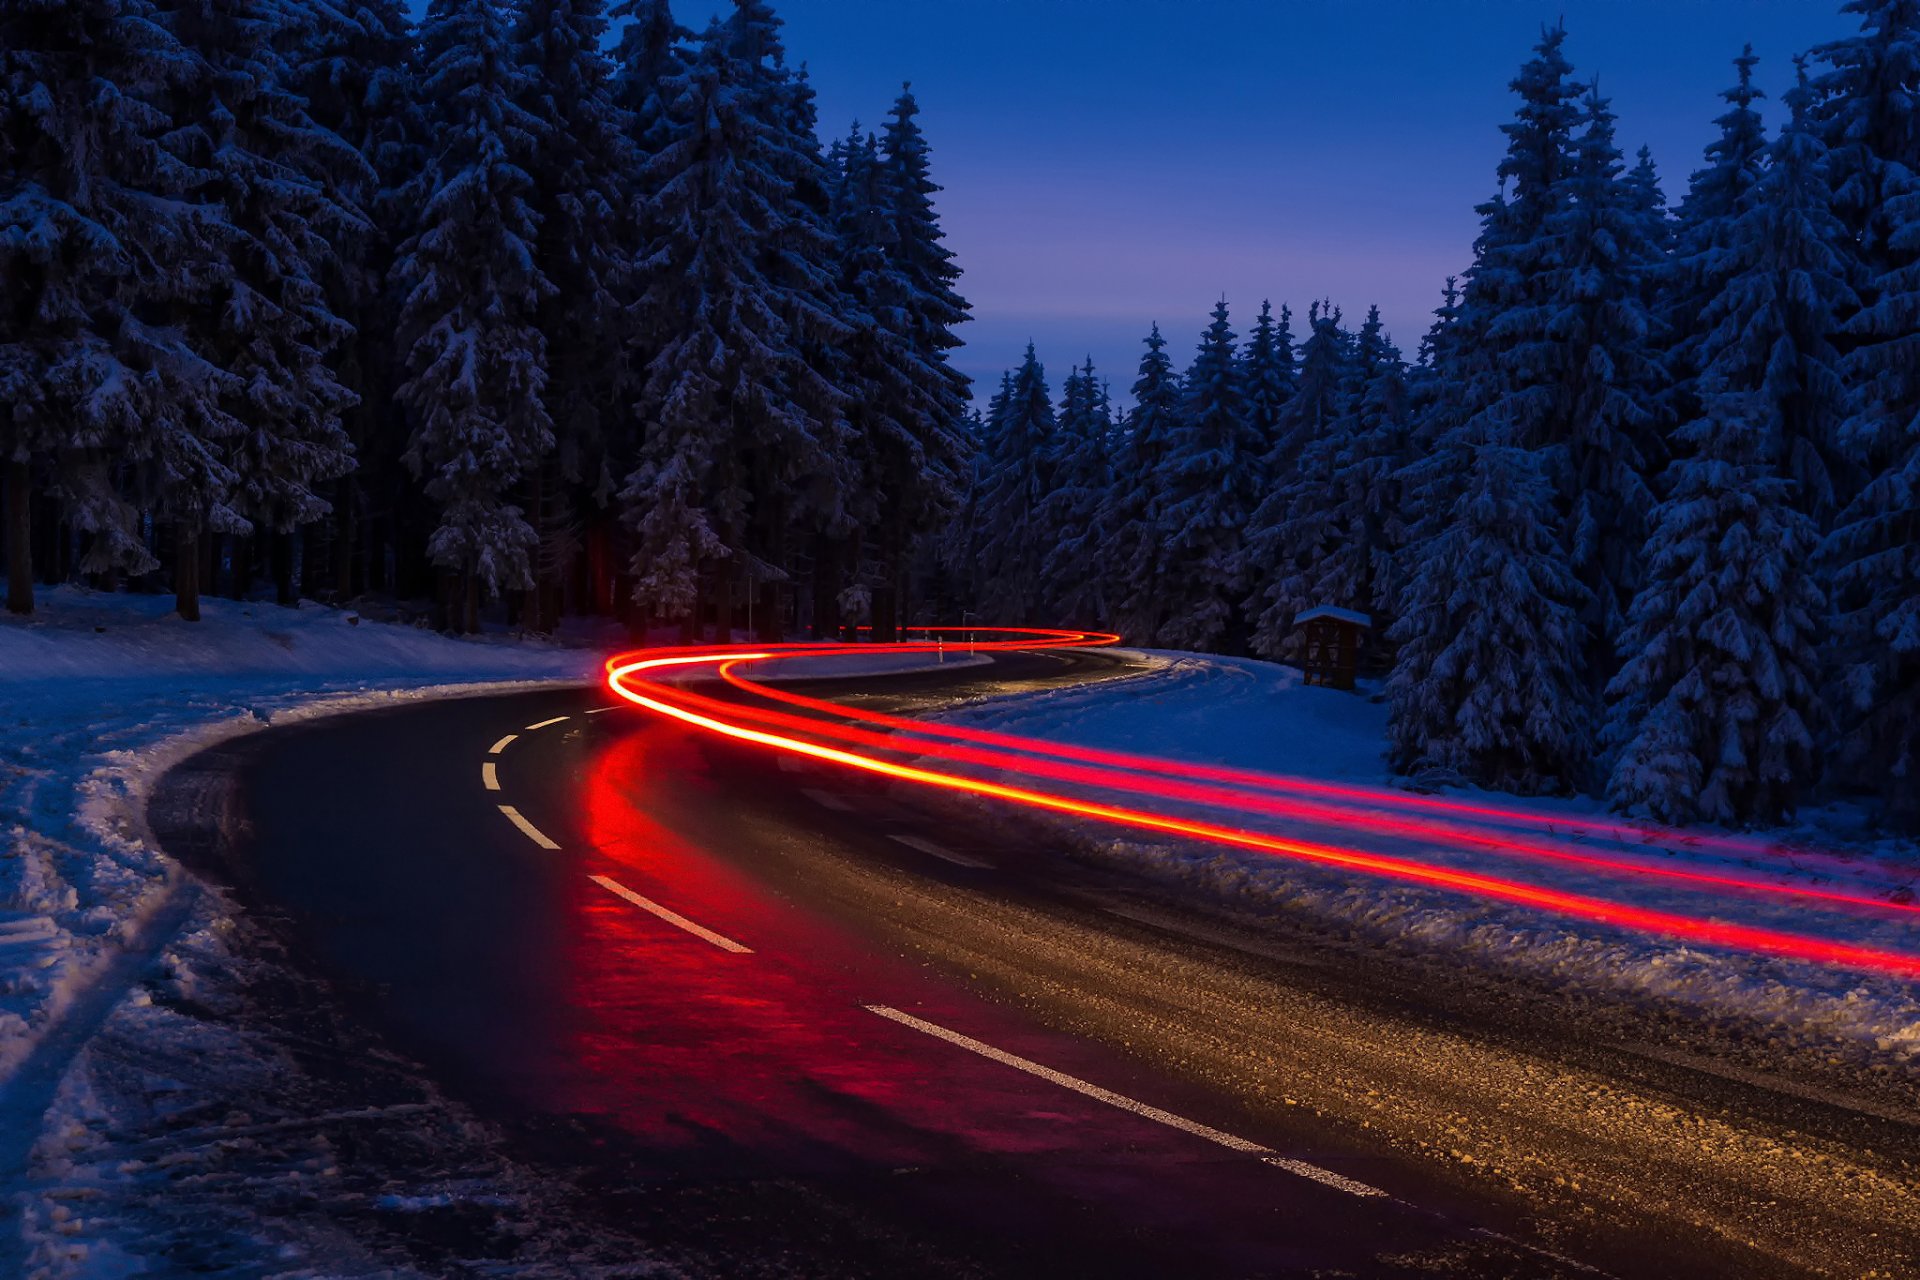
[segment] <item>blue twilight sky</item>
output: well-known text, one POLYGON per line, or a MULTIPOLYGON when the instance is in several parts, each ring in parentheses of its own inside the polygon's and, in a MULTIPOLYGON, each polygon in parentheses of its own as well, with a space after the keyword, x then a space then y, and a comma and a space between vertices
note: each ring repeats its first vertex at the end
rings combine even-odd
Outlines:
MULTIPOLYGON (((807 62, 819 94, 823 134, 881 122, 903 78, 912 80, 932 147, 941 211, 974 311, 960 360, 982 398, 1032 338, 1054 383, 1088 354, 1124 399, 1150 322, 1158 320, 1184 366, 1216 298, 1226 295, 1241 333, 1265 296, 1304 312, 1309 299, 1330 296, 1355 322, 1376 302, 1400 346, 1412 353, 1446 276, 1467 266, 1476 225, 1472 206, 1490 194, 1513 99, 1506 86, 1546 22, 1565 16, 1570 60, 1612 97, 1624 149, 1651 146, 1670 199, 1677 199, 1707 142, 1743 41, 1762 58, 1757 78, 1773 99, 1792 82, 1791 56, 1854 29, 1832 0, 789 0, 780 5, 791 60, 807 62)), ((724 5, 714 0, 675 0, 682 22, 695 27, 724 5)))

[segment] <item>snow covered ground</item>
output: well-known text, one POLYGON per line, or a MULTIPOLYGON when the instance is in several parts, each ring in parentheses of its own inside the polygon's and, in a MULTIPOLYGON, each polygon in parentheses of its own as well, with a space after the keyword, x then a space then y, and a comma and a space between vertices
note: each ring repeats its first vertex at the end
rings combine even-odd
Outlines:
MULTIPOLYGON (((1548 982, 1760 1025, 1772 1039, 1838 1050, 1862 1063, 1920 1080, 1920 984, 1877 974, 1704 947, 1468 896, 1216 845, 1131 834, 1063 818, 1095 856, 1125 863, 1242 911, 1303 913, 1372 943, 1514 969, 1548 982)), ((1450 797, 1527 810, 1560 824, 1527 839, 1577 855, 1597 854, 1651 868, 1755 879, 1783 886, 1843 891, 1889 906, 1825 910, 1804 899, 1728 891, 1681 880, 1518 858, 1495 849, 1363 831, 1356 826, 1155 800, 1151 807, 1241 828, 1398 856, 1663 910, 1920 954, 1920 915, 1898 911, 1920 888, 1920 851, 1907 842, 1862 840, 1845 811, 1810 815, 1800 827, 1747 840, 1716 840, 1725 833, 1623 831, 1620 838, 1571 829, 1583 819, 1612 822, 1594 802, 1453 791, 1450 797)), ((948 721, 1037 738, 1381 790, 1388 795, 1376 812, 1391 813, 1396 784, 1384 761, 1386 708, 1368 695, 1306 686, 1295 669, 1251 660, 1161 653, 1166 666, 1144 677, 973 703, 945 715, 948 721)))
MULTIPOLYGON (((217 1016, 251 985, 274 983, 276 1003, 322 1018, 324 1002, 302 1002, 292 971, 237 965, 227 943, 243 925, 220 896, 201 887, 154 847, 143 817, 149 786, 174 763, 206 745, 268 724, 415 698, 596 678, 598 652, 495 638, 463 641, 309 604, 293 609, 209 598, 201 624, 171 617, 171 599, 54 589, 32 619, 0 618, 0 1141, 0 1185, 19 1232, 0 1231, 0 1275, 103 1276, 234 1263, 259 1275, 258 1256, 279 1257, 289 1272, 308 1274, 318 1258, 327 1274, 400 1274, 395 1255, 374 1243, 385 1228, 346 1217, 376 1198, 341 1174, 329 1148, 351 1129, 356 1140, 396 1146, 384 1169, 418 1175, 442 1217, 489 1198, 525 1205, 531 1194, 455 1109, 393 1063, 370 1110, 359 1096, 332 1100, 322 1079, 297 1068, 298 1045, 326 1038, 326 1029, 244 1030, 217 1016), (329 1196, 343 1225, 327 1228, 329 1196), (307 1207, 274 1216, 271 1204, 307 1207)), ((424 1223, 436 1215, 395 1209, 385 1215, 424 1223)))

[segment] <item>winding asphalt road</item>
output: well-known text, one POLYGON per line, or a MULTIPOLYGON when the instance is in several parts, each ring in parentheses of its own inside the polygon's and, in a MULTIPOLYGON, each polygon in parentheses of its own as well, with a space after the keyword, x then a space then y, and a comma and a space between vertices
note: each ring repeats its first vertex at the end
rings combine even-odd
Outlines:
MULTIPOLYGON (((248 902, 289 916, 313 958, 389 1036, 613 1215, 731 1275, 1470 1276, 1920 1275, 1920 1116, 1903 1096, 1781 1076, 1629 1017, 1351 945, 1286 918, 1251 926, 1075 857, 1041 827, 690 732, 585 690, 434 702, 280 730, 250 740, 239 780, 248 824, 224 871, 248 902)), ((990 667, 813 685, 887 710, 920 709, 978 689, 1127 676, 1123 659, 1090 651, 1001 654, 990 667)))

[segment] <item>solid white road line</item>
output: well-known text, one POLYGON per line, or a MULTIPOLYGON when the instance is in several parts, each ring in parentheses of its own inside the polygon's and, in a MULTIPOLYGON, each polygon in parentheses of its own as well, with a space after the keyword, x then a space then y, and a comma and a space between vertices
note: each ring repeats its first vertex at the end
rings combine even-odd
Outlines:
POLYGON ((833 810, 843 812, 849 812, 853 810, 853 806, 838 795, 817 789, 803 789, 801 793, 816 803, 833 810))
POLYGON ((738 954, 752 954, 751 949, 704 927, 604 876, 590 875, 592 881, 628 902, 685 931, 721 949, 738 954))
POLYGON ((518 735, 510 733, 503 736, 489 749, 489 754, 498 755, 509 745, 517 740, 518 735))
POLYGON ((492 760, 482 762, 482 780, 484 788, 490 791, 500 791, 496 765, 492 760))
POLYGON ((532 731, 565 721, 571 717, 563 715, 554 717, 529 725, 525 727, 526 731, 532 731))
POLYGON ((511 805, 498 805, 499 810, 524 834, 537 845, 546 850, 558 850, 561 846, 542 833, 511 805))
POLYGON ((994 868, 992 863, 950 850, 930 840, 911 834, 890 833, 890 838, 908 847, 945 861, 965 868, 990 870, 994 868))
POLYGON ((1283 1157, 1265 1146, 1210 1127, 1100 1087, 887 1006, 867 1004, 868 1011, 981 1056, 1107 1104, 1214 1143, 1234 1151, 1257 1156, 1273 1166, 1354 1196, 1385 1197, 1382 1190, 1313 1165, 1283 1157))

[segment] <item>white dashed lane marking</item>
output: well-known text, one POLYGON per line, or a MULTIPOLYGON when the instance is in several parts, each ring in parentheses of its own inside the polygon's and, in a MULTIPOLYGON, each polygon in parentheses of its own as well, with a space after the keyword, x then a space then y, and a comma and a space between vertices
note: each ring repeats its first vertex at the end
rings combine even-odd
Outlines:
POLYGON ((524 730, 530 732, 562 722, 571 717, 563 715, 554 717, 526 726, 524 730))
POLYGON ((484 788, 490 791, 500 791, 500 784, 498 778, 496 764, 490 760, 483 763, 481 773, 484 788))
POLYGON ((816 789, 803 789, 801 793, 821 806, 840 812, 850 812, 854 809, 851 804, 841 797, 832 793, 816 789))
POLYGON ((489 750, 489 754, 498 755, 509 745, 517 740, 518 735, 510 733, 505 735, 495 742, 489 750))
POLYGON ((558 850, 561 846, 538 829, 511 805, 498 805, 499 810, 524 834, 537 845, 546 850, 558 850))
POLYGON ((605 706, 590 709, 584 714, 591 715, 596 715, 611 711, 617 710, 618 706, 605 706))
POLYGON ((1114 1092, 887 1006, 867 1005, 869 1012, 1093 1099, 1241 1153, 1258 1156, 1267 1164, 1356 1197, 1386 1197, 1385 1191, 1314 1165, 1282 1156, 1263 1145, 1211 1127, 1114 1092))
POLYGON ((894 833, 889 838, 903 845, 955 865, 972 869, 990 870, 994 868, 992 863, 953 851, 932 841, 915 835, 894 833))
POLYGON ((776 765, 782 772, 793 773, 804 771, 805 767, 793 754, 781 754, 776 761, 776 765))
POLYGON ((723 950, 737 954, 752 954, 751 949, 692 921, 654 901, 636 893, 608 877, 593 874, 590 879, 613 894, 667 922, 723 950))

